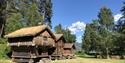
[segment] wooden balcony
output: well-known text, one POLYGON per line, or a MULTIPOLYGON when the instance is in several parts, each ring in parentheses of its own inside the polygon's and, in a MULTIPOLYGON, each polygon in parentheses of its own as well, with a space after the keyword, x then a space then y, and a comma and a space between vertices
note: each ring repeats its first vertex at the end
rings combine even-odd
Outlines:
POLYGON ((17 42, 15 43, 10 43, 7 45, 12 46, 34 46, 36 45, 32 42, 17 42))
POLYGON ((17 62, 22 63, 29 62, 31 60, 29 59, 18 58, 15 58, 14 57, 13 62, 17 62))
POLYGON ((13 52, 12 55, 12 57, 16 57, 23 58, 31 58, 31 54, 28 52, 13 52))
POLYGON ((44 53, 40 53, 42 54, 36 56, 40 57, 49 57, 48 52, 44 53))
POLYGON ((38 37, 34 38, 33 42, 37 45, 44 46, 48 46, 55 47, 55 43, 53 39, 52 38, 48 38, 45 40, 44 41, 43 37, 38 37))

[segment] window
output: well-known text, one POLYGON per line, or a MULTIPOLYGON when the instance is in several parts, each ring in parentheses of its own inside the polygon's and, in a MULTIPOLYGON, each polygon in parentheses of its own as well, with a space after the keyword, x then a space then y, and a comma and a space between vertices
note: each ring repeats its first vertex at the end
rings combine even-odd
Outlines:
POLYGON ((47 36, 43 36, 43 40, 46 41, 47 41, 47 36))

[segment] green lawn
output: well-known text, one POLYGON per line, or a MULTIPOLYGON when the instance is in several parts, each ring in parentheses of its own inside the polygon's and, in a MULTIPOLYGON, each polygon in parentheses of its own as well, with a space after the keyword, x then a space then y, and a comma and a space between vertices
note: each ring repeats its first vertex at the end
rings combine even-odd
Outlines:
POLYGON ((78 58, 74 59, 71 59, 67 60, 69 59, 63 60, 58 60, 51 62, 54 63, 125 63, 125 60, 121 60, 111 59, 100 59, 88 58, 78 58))
MULTIPOLYGON (((57 60, 51 62, 53 63, 125 63, 125 60, 121 60, 111 59, 102 59, 88 58, 79 58, 79 57, 75 59, 71 59, 61 60, 57 60)), ((1 58, 0 63, 12 63, 11 60, 8 60, 2 59, 1 58)))
POLYGON ((14 63, 10 61, 12 60, 10 60, 4 59, 0 59, 0 63, 14 63))

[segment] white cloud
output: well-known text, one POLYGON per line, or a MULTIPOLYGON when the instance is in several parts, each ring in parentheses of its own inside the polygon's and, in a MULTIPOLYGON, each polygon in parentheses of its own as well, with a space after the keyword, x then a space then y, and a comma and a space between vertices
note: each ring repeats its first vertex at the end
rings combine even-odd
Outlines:
POLYGON ((114 21, 117 22, 122 16, 122 14, 118 14, 114 15, 114 21))
POLYGON ((78 21, 74 23, 72 23, 72 25, 67 28, 72 32, 72 34, 76 34, 77 32, 84 31, 86 26, 87 25, 83 22, 78 21))

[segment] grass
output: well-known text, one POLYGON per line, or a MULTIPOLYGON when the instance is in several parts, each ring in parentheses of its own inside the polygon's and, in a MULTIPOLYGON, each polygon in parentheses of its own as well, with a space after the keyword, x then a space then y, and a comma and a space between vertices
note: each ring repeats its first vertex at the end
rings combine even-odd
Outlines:
POLYGON ((79 58, 79 57, 75 59, 71 59, 67 60, 69 59, 63 60, 56 60, 51 63, 125 63, 125 60, 121 60, 111 59, 101 59, 89 58, 79 58))
POLYGON ((8 59, 9 60, 5 59, 0 59, 0 63, 14 63, 12 61, 8 59))
POLYGON ((93 57, 95 56, 92 56, 84 54, 80 54, 76 56, 78 57, 76 59, 72 59, 60 60, 56 60, 51 63, 125 63, 125 60, 115 59, 98 59, 93 57))
MULTIPOLYGON (((77 57, 76 59, 72 59, 58 60, 52 61, 52 63, 125 63, 125 60, 113 59, 103 59, 89 58, 83 58, 77 57)), ((9 60, 5 59, 0 59, 0 63, 12 63, 14 62, 10 62, 12 61, 8 59, 9 60)))

